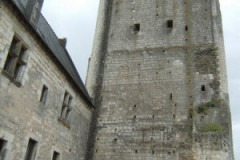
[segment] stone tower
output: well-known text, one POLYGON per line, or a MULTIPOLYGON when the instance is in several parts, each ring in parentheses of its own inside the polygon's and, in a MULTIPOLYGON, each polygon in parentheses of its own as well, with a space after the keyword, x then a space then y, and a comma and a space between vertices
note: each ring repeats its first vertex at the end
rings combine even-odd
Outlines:
POLYGON ((89 151, 86 155, 86 160, 138 160, 142 159, 159 160, 233 160, 231 119, 229 105, 223 34, 220 8, 218 0, 100 0, 99 13, 92 56, 90 60, 86 85, 91 97, 97 108, 92 123, 91 134, 89 141, 89 151))

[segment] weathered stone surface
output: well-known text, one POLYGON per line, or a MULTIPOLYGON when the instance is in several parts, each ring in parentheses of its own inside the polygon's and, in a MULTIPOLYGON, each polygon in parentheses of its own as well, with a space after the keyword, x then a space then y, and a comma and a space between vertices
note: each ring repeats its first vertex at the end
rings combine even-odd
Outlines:
POLYGON ((196 0, 130 0, 101 0, 94 47, 89 67, 87 82, 87 88, 97 108, 95 118, 92 127, 93 134, 89 143, 89 151, 87 159, 104 160, 122 159, 127 160, 151 159, 178 160, 199 160, 206 159, 228 160, 233 159, 233 155, 231 131, 231 122, 228 99, 224 46, 219 2, 215 0, 200 1, 196 0), (168 29, 167 20, 173 20, 173 27, 168 29), (136 24, 140 26, 140 30, 136 29, 136 24), (207 112, 201 114, 200 109, 207 112), (204 104, 210 104, 199 109, 204 104))
POLYGON ((52 158, 54 150, 60 153, 60 160, 70 160, 83 159, 85 154, 88 135, 88 130, 91 118, 91 110, 89 106, 85 101, 77 88, 73 85, 73 81, 67 75, 60 64, 56 60, 51 53, 32 29, 13 7, 8 1, 0 1, 0 110, 0 139, 7 140, 5 160, 23 160, 25 156, 29 139, 31 138, 37 141, 37 148, 36 159, 41 160, 47 160, 52 158), (17 37, 23 42, 27 49, 26 53, 26 59, 27 63, 24 67, 24 73, 22 78, 20 87, 15 84, 11 79, 4 74, 4 67, 13 36, 17 37), (67 119, 68 125, 58 120, 61 114, 65 90, 69 92, 73 98, 72 109, 70 113, 69 119, 67 119), (40 99, 43 85, 48 86, 48 93, 46 105, 39 101, 40 99))

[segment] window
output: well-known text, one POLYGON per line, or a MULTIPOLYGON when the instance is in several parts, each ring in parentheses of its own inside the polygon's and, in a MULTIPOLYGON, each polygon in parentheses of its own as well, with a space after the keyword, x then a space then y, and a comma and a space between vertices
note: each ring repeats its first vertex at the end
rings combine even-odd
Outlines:
POLYGON ((134 32, 139 32, 140 30, 140 24, 138 23, 139 24, 134 24, 133 29, 134 32))
POLYGON ((205 85, 202 85, 201 87, 201 91, 206 91, 205 85))
POLYGON ((5 139, 0 139, 0 159, 3 160, 4 160, 6 152, 7 151, 6 148, 7 141, 3 140, 5 139))
POLYGON ((72 107, 71 104, 72 106, 72 101, 73 99, 71 95, 66 91, 65 93, 62 107, 60 119, 64 121, 66 121, 69 116, 71 109, 72 111, 72 107))
POLYGON ((3 69, 7 74, 10 78, 16 82, 20 83, 20 79, 23 75, 22 69, 23 71, 23 66, 27 64, 26 63, 24 60, 25 53, 27 49, 24 46, 21 41, 14 37, 11 43, 11 44, 7 58, 3 69))
POLYGON ((52 160, 60 160, 60 153, 59 153, 55 151, 54 150, 52 160))
POLYGON ((44 85, 43 86, 42 91, 40 99, 40 103, 41 102, 44 104, 46 104, 48 92, 48 88, 44 85))
POLYGON ((25 160, 35 160, 37 149, 37 141, 34 140, 30 138, 28 144, 27 151, 25 156, 25 160))
POLYGON ((167 28, 173 28, 173 20, 168 20, 167 23, 167 28))

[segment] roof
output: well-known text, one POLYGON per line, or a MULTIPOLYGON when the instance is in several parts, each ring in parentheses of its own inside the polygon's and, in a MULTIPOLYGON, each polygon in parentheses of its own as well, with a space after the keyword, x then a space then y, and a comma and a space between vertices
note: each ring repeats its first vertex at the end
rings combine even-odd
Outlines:
POLYGON ((32 27, 37 34, 45 44, 51 51, 53 55, 69 75, 70 77, 75 83, 80 90, 86 101, 93 107, 93 105, 84 84, 81 79, 74 65, 72 60, 69 55, 67 51, 59 42, 58 38, 55 33, 42 14, 40 13, 39 19, 37 23, 32 23, 28 17, 25 12, 26 0, 11 0, 19 10, 25 18, 25 19, 32 27))

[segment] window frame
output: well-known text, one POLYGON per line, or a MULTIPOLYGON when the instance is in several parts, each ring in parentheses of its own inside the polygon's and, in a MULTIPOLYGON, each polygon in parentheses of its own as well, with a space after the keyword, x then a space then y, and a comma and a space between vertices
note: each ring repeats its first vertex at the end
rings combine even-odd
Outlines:
POLYGON ((61 107, 61 113, 59 117, 59 121, 63 123, 66 127, 70 128, 69 119, 69 117, 71 113, 72 109, 73 97, 71 95, 68 91, 65 91, 64 97, 63 100, 61 107))
POLYGON ((17 37, 19 36, 14 35, 11 42, 8 52, 3 68, 2 73, 19 87, 22 85, 22 78, 24 74, 23 67, 25 67, 27 64, 25 58, 27 50, 28 50, 26 46, 20 38, 17 37), (22 76, 21 74, 22 72, 22 76))

